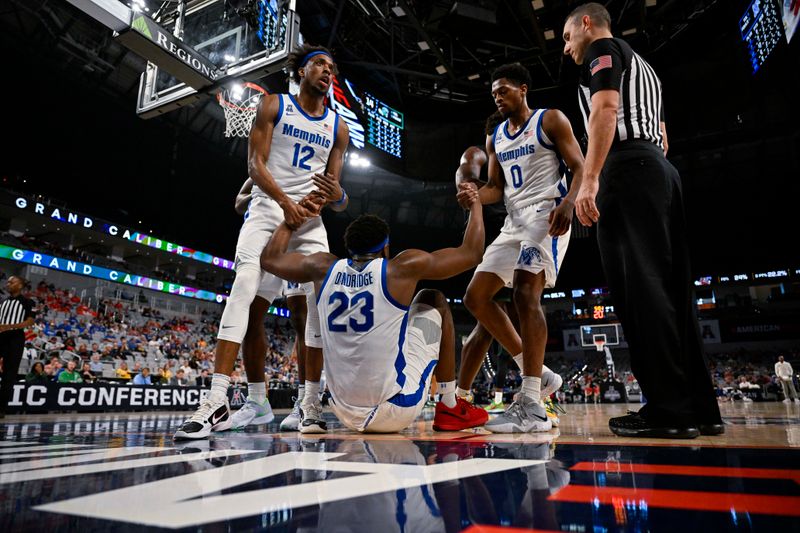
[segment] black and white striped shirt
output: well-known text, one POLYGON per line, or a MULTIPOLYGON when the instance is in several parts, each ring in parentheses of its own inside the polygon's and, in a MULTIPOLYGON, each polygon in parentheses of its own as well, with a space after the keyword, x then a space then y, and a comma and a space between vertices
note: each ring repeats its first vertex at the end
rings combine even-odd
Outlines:
POLYGON ((664 139, 660 127, 663 116, 662 87, 659 79, 652 67, 634 51, 625 41, 615 38, 604 38, 593 42, 588 48, 582 66, 579 93, 579 101, 587 133, 591 108, 591 96, 601 90, 612 89, 620 92, 620 102, 617 115, 617 125, 614 143, 635 139, 649 141, 663 148, 664 139))
MULTIPOLYGON (((20 295, 14 297, 10 297, 0 303, 0 325, 8 325, 21 323, 28 318, 33 316, 33 305, 32 301, 20 295)), ((19 329, 17 330, 11 330, 6 333, 16 333, 22 335, 24 330, 19 329)))

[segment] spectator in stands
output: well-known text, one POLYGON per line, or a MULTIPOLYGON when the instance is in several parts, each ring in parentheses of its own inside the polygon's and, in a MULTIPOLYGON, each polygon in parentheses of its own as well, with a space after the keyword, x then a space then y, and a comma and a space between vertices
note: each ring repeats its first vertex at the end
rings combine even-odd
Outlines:
POLYGON ((798 399, 798 395, 793 382, 793 369, 790 363, 785 362, 783 354, 778 356, 778 361, 775 365, 775 373, 780 382, 785 397, 783 401, 785 403, 790 403, 793 399, 795 403, 800 403, 800 399, 798 399))
POLYGON ((52 382, 55 378, 55 374, 52 365, 49 363, 44 365, 44 373, 47 378, 47 380, 52 382))
POLYGON ((231 385, 241 385, 243 382, 242 375, 241 377, 241 372, 237 370, 234 370, 231 375, 231 385))
POLYGON ((96 377, 92 371, 89 363, 84 362, 83 367, 81 371, 81 377, 83 381, 87 383, 91 383, 95 381, 96 377))
POLYGON ((59 374, 58 379, 58 383, 81 383, 83 380, 79 374, 76 369, 76 363, 73 359, 67 362, 67 367, 59 374))
POLYGON ((99 353, 96 353, 91 356, 91 360, 89 364, 90 370, 94 373, 102 373, 103 369, 103 365, 101 361, 100 362, 100 357, 99 353))
POLYGON ((196 379, 196 385, 200 387, 211 387, 211 378, 208 374, 208 370, 203 369, 200 374, 196 379))
POLYGON ((190 380, 193 379, 194 373, 193 369, 190 365, 186 360, 182 360, 181 363, 181 367, 180 367, 184 372, 186 378, 190 380))
POLYGON ((84 360, 89 358, 91 354, 90 353, 85 343, 81 343, 78 347, 76 353, 79 356, 84 360))
POLYGON ((173 375, 168 365, 166 364, 159 369, 159 376, 162 384, 169 383, 173 375))
POLYGON ((132 379, 129 371, 128 366, 126 362, 122 362, 116 370, 116 374, 117 378, 128 380, 132 379))
POLYGON ((189 382, 187 378, 185 377, 185 373, 183 369, 178 369, 176 372, 174 378, 170 379, 169 384, 175 386, 188 386, 189 382))
POLYGON ((38 359, 38 352, 34 346, 29 342, 26 342, 23 354, 23 358, 30 360, 38 359))
POLYGON ((47 383, 51 381, 51 377, 45 374, 45 370, 44 365, 41 361, 36 361, 30 371, 26 376, 25 380, 27 384, 32 385, 37 384, 42 385, 47 383))
POLYGON ((151 385, 150 369, 148 367, 144 367, 141 372, 134 377, 133 382, 134 385, 151 385))

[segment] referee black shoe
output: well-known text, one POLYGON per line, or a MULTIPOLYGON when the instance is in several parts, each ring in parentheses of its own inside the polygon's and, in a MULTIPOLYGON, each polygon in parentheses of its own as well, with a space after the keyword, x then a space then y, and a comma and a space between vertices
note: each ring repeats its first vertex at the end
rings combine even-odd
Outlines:
POLYGON ((646 418, 635 412, 629 412, 629 414, 624 416, 609 419, 609 428, 615 435, 623 437, 654 438, 693 439, 698 437, 701 434, 697 427, 690 426, 686 427, 657 425, 648 421, 646 418))
POLYGON ((724 422, 720 422, 716 423, 704 424, 702 423, 697 426, 699 430, 701 435, 708 436, 715 436, 720 435, 725 433, 724 422))

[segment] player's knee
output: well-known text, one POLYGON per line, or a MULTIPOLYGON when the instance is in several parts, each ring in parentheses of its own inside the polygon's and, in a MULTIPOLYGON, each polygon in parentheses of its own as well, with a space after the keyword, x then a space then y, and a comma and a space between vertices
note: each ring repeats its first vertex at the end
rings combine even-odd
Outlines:
POLYGON ((522 309, 533 309, 540 308, 540 301, 541 291, 535 287, 527 284, 519 284, 514 286, 513 291, 513 299, 518 311, 522 309))
POLYGON ((464 296, 463 302, 465 306, 470 312, 474 314, 477 312, 481 311, 487 302, 487 300, 481 293, 481 291, 474 289, 471 284, 467 289, 467 290, 464 296))

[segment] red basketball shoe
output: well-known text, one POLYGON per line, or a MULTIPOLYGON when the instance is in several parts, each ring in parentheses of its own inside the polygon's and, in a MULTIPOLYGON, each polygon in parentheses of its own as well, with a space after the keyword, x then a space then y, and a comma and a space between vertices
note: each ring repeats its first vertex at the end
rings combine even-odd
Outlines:
POLYGON ((436 404, 433 429, 437 431, 457 431, 469 428, 481 426, 488 421, 488 414, 483 408, 477 407, 462 398, 457 398, 455 407, 450 408, 440 401, 436 404))

